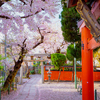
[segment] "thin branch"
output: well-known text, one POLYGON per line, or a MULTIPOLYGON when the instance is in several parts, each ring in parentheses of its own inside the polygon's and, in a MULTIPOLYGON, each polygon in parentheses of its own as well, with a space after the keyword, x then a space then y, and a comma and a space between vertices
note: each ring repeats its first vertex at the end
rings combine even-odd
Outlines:
POLYGON ((11 19, 10 17, 4 15, 0 15, 0 18, 11 19))
MULTIPOLYGON (((0 18, 9 19, 13 19, 5 15, 0 15, 0 18)), ((33 16, 35 14, 29 14, 31 15, 23 16, 21 17, 20 15, 20 18, 27 18, 33 16)), ((34 13, 37 14, 41 11, 37 11, 37 12, 34 13)), ((15 19, 17 17, 12 17, 15 19)), ((43 8, 40 9, 45 10, 43 8)))
POLYGON ((33 49, 40 45, 42 42, 41 41, 39 42, 34 46, 33 45, 33 49))
MULTIPOLYGON (((16 63, 16 61, 15 58, 13 57, 14 55, 11 49, 11 55, 12 55, 12 57, 15 63, 16 63)), ((12 48, 11 48, 12 49, 12 48)))
MULTIPOLYGON (((33 0, 31 0, 30 7, 32 7, 33 0)), ((31 8, 30 11, 31 13, 31 8)))
POLYGON ((31 0, 30 7, 32 7, 33 0, 31 0))
POLYGON ((10 1, 8 0, 0 0, 0 7, 6 2, 10 1))
POLYGON ((0 8, 4 3, 0 0, 0 1, 0 8))
POLYGON ((19 47, 22 47, 20 46, 22 45, 18 44, 19 47))
POLYGON ((43 43, 44 36, 42 34, 38 26, 38 30, 41 37, 41 43, 43 43))
POLYGON ((19 0, 23 3, 25 4, 23 5, 27 5, 25 1, 24 0, 19 0))
MULTIPOLYGON (((6 2, 11 1, 9 0, 0 0, 0 7, 6 2)), ((23 5, 27 5, 25 1, 24 0, 19 0, 23 3, 25 4, 23 5)), ((45 2, 45 0, 41 0, 44 2, 45 2)))
POLYGON ((42 43, 43 43, 44 37, 41 33, 40 28, 39 30, 39 26, 38 29, 39 33, 41 37, 40 43, 39 41, 36 45, 34 45, 32 49, 36 48, 38 46, 42 43))
POLYGON ((24 39, 23 44, 26 42, 27 38, 25 38, 25 41, 24 39))
POLYGON ((14 57, 13 59, 16 64, 16 61, 14 57))

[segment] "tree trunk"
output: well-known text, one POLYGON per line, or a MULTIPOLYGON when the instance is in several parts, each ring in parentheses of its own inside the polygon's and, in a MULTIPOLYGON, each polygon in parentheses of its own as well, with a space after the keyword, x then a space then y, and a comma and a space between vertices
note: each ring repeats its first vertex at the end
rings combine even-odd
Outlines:
POLYGON ((29 71, 28 64, 27 60, 25 63, 27 68, 27 72, 26 73, 30 72, 29 71))
MULTIPOLYGON (((23 42, 23 47, 22 45, 21 50, 19 54, 20 54, 19 59, 18 57, 18 61, 15 61, 15 58, 14 61, 15 63, 14 70, 10 72, 4 84, 3 89, 7 89, 9 84, 11 84, 13 81, 19 69, 20 68, 23 61, 23 59, 28 52, 27 48, 26 50, 25 47, 26 49, 26 44, 25 43, 27 39, 26 37, 23 42)), ((40 45, 42 42, 43 44, 44 36, 42 36, 41 32, 38 26, 39 35, 40 33, 41 37, 41 41, 37 43, 37 44, 32 47, 33 49, 40 45)))
POLYGON ((73 61, 73 69, 72 78, 72 82, 74 82, 74 59, 73 61))
POLYGON ((58 79, 58 83, 59 81, 59 80, 61 72, 61 67, 60 69, 58 79))
POLYGON ((17 73, 20 68, 23 61, 23 58, 21 61, 19 60, 15 63, 14 70, 12 72, 11 70, 4 84, 3 89, 3 90, 8 88, 8 85, 12 83, 17 73))

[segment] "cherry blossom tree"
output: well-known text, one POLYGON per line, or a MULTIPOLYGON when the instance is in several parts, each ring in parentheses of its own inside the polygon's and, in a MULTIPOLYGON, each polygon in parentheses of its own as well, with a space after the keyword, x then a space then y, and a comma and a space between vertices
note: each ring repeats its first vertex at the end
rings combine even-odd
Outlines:
MULTIPOLYGON (((13 69, 9 74, 4 84, 4 87, 2 88, 7 88, 9 83, 10 84, 11 84, 17 72, 21 66, 22 63, 26 54, 31 50, 35 48, 44 42, 45 37, 44 37, 46 33, 53 33, 44 31, 48 29, 42 24, 46 22, 44 21, 50 22, 50 16, 53 17, 54 17, 57 12, 57 6, 59 6, 59 0, 9 0, 0 0, 0 32, 6 35, 7 37, 7 46, 8 44, 11 48, 12 46, 12 52, 8 52, 11 57, 12 57, 14 62, 13 69)), ((8 66, 10 66, 6 60, 6 63, 4 63, 8 66)))
POLYGON ((47 23, 45 26, 47 26, 47 32, 48 34, 45 34, 44 41, 44 42, 42 45, 41 43, 39 47, 44 50, 41 50, 41 52, 46 53, 52 54, 53 53, 57 53, 59 50, 59 54, 62 50, 66 50, 66 49, 68 45, 68 43, 64 41, 64 38, 63 38, 61 29, 59 27, 59 31, 57 27, 57 29, 53 29, 56 27, 52 28, 53 27, 49 25, 48 27, 47 23), (53 31, 51 33, 53 34, 49 34, 51 30, 53 31))

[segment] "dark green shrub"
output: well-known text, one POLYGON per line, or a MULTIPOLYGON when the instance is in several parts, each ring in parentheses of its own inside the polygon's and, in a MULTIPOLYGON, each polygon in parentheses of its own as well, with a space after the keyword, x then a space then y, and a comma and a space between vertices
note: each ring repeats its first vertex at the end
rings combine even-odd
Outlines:
MULTIPOLYGON (((59 71, 60 69, 58 68, 52 68, 49 70, 54 71, 59 71)), ((63 69, 61 68, 61 72, 63 69)))
POLYGON ((41 66, 40 65, 40 61, 36 62, 35 60, 33 63, 33 67, 41 66))
POLYGON ((66 56, 60 53, 54 53, 56 54, 51 54, 51 58, 52 64, 56 67, 54 68, 58 68, 59 69, 59 73, 58 80, 58 82, 60 77, 61 71, 61 66, 63 66, 64 65, 66 60, 66 56))
POLYGON ((58 53, 53 53, 55 54, 51 54, 51 59, 52 63, 54 66, 59 68, 64 65, 66 60, 66 56, 62 54, 58 53))
POLYGON ((74 69, 72 68, 66 68, 65 66, 64 71, 72 71, 74 69))
POLYGON ((36 71, 32 70, 31 69, 30 74, 35 74, 35 72, 36 71))
POLYGON ((82 68, 76 68, 76 71, 81 71, 82 68))
POLYGON ((38 69, 38 74, 41 74, 41 69, 38 69))

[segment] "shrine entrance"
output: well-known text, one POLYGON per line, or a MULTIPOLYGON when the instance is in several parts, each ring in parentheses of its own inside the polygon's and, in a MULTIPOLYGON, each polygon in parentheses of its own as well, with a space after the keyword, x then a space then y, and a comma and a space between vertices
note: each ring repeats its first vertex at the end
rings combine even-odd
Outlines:
POLYGON ((100 16, 100 0, 68 0, 68 5, 66 6, 71 7, 76 6, 76 8, 78 12, 81 16, 81 18, 84 20, 78 23, 81 25, 79 27, 81 35, 81 43, 82 59, 82 100, 94 100, 94 90, 93 73, 93 49, 98 48, 96 47, 100 46, 100 26, 97 21, 96 18, 97 20, 100 16), (87 1, 90 4, 91 8, 91 10, 86 3, 87 1))
MULTIPOLYGON (((41 71, 42 83, 44 83, 44 66, 43 62, 45 61, 49 61, 48 60, 44 60, 43 57, 46 56, 47 57, 51 55, 49 54, 35 54, 33 55, 27 55, 25 56, 31 58, 29 59, 24 59, 25 64, 28 66, 28 62, 40 61, 41 63, 41 71), (41 58, 39 60, 35 60, 32 58, 36 57, 41 58)), ((23 68, 21 66, 20 71, 20 84, 22 84, 22 80, 23 72, 23 68)))

